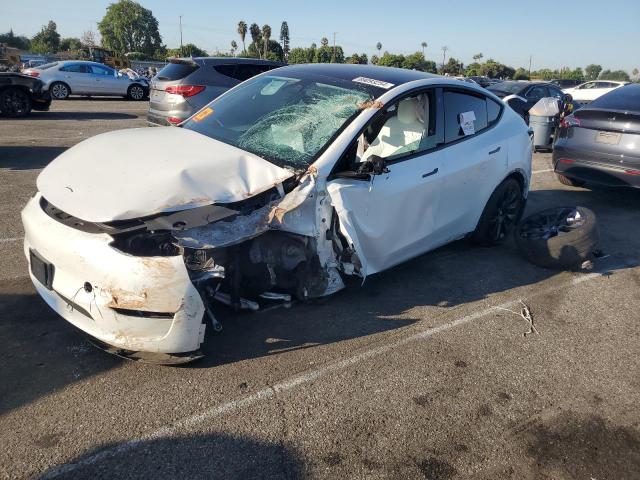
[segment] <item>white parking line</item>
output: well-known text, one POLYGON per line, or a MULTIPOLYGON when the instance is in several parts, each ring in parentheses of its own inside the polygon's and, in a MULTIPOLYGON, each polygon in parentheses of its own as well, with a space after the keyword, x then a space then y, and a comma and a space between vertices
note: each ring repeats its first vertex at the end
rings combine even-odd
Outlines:
POLYGON ((0 238, 0 243, 8 243, 22 241, 24 237, 13 237, 9 238, 0 238))
POLYGON ((532 174, 538 174, 548 172, 553 172, 554 170, 553 168, 550 168, 546 169, 536 170, 532 171, 532 174))
MULTIPOLYGON (((418 332, 387 344, 376 347, 345 359, 290 378, 245 397, 233 400, 210 408, 204 411, 163 427, 148 434, 94 454, 73 463, 65 464, 51 470, 40 478, 49 479, 69 473, 80 467, 94 464, 100 461, 131 450, 143 442, 154 439, 176 435, 178 430, 197 425, 243 407, 254 405, 261 401, 270 399, 279 393, 288 391, 326 376, 333 372, 339 371, 368 359, 380 356, 390 351, 411 343, 428 338, 485 317, 490 314, 504 308, 512 308, 520 303, 518 299, 496 306, 492 306, 433 328, 427 327, 418 332)), ((583 283, 601 276, 601 273, 591 273, 575 277, 561 285, 548 288, 528 297, 533 298, 583 283)), ((621 266, 608 269, 622 268, 621 266)))

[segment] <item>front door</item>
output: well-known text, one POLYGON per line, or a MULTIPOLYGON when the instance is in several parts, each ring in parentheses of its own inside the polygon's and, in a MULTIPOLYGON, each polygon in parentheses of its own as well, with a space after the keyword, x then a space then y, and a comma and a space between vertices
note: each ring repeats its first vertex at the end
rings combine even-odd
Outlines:
POLYGON ((342 231, 353 246, 362 264, 362 274, 366 276, 386 269, 434 248, 437 235, 436 221, 442 185, 442 172, 445 150, 437 148, 442 139, 441 106, 437 105, 435 88, 395 102, 374 118, 357 140, 346 152, 338 167, 339 171, 328 181, 328 192, 339 218, 342 231), (357 176, 357 171, 367 172, 367 162, 372 162, 378 158, 385 159, 385 172, 357 176))
POLYGON ((125 82, 117 76, 117 72, 109 67, 101 65, 91 65, 92 75, 91 74, 94 84, 94 93, 102 95, 124 95, 126 92, 126 88, 122 91, 125 82))

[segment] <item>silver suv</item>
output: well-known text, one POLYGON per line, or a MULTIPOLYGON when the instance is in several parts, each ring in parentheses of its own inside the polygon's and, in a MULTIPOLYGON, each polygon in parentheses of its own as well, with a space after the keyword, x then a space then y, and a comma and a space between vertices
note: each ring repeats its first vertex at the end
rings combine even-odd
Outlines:
POLYGON ((150 88, 150 101, 147 119, 150 125, 176 125, 188 118, 212 100, 239 83, 259 74, 285 65, 285 63, 246 58, 206 57, 197 58, 174 58, 152 78, 150 88))

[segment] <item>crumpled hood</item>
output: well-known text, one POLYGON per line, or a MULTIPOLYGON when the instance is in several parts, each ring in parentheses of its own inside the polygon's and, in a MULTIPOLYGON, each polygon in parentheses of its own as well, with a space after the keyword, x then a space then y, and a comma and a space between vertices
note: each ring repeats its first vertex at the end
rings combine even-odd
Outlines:
POLYGON ((293 171, 281 168, 255 155, 184 128, 168 127, 148 127, 110 132, 93 137, 65 151, 43 170, 37 180, 37 188, 49 202, 66 213, 86 221, 103 222, 136 218, 162 212, 178 211, 209 204, 235 202, 265 191, 293 175, 293 171))

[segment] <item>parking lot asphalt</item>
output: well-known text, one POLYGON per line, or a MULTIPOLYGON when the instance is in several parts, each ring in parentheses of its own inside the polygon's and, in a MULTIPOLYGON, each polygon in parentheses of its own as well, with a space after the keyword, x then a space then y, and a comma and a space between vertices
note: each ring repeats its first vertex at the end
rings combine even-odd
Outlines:
POLYGON ((512 242, 497 248, 479 248, 461 240, 368 279, 364 286, 350 281, 347 289, 324 301, 227 318, 220 334, 207 333, 204 360, 181 369, 125 361, 93 348, 79 332, 56 315, 37 296, 28 277, 22 247, 21 208, 34 191, 37 173, 63 150, 95 134, 121 128, 145 127, 146 104, 116 100, 73 100, 54 103, 50 112, 36 112, 25 120, 0 119, 0 192, 3 198, 0 228, 0 338, 3 354, 0 358, 0 478, 229 478, 640 479, 640 191, 571 188, 561 185, 550 170, 550 154, 536 154, 528 213, 550 206, 584 205, 598 215, 604 257, 596 261, 592 271, 556 272, 533 266, 519 257, 512 242), (521 299, 531 308, 539 335, 525 333, 529 327, 517 314, 521 299))

